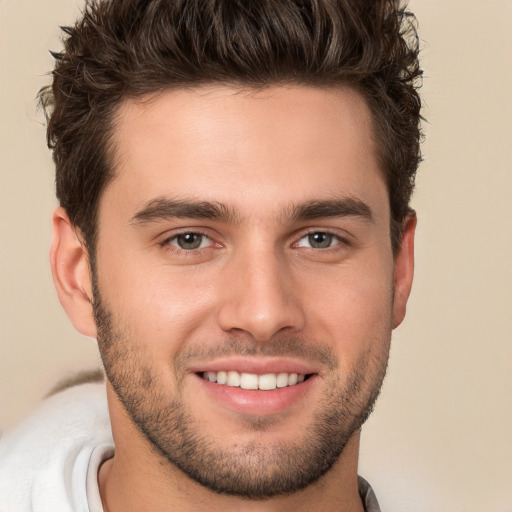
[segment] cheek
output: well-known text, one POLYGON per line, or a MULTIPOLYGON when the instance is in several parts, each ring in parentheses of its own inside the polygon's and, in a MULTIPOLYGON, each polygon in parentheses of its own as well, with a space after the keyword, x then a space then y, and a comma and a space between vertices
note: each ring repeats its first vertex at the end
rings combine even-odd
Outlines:
POLYGON ((309 312, 309 325, 315 338, 329 340, 336 352, 345 358, 353 356, 363 352, 383 349, 388 345, 391 332, 392 316, 393 277, 391 264, 387 265, 382 259, 372 266, 365 265, 340 268, 331 274, 330 279, 323 280, 324 285, 321 290, 313 286, 320 280, 312 278, 308 287, 311 291, 308 295, 308 301, 306 308, 309 312))
POLYGON ((98 281, 103 298, 115 314, 117 323, 121 325, 139 345, 146 346, 149 351, 156 353, 177 351, 186 340, 195 335, 204 327, 214 301, 214 287, 209 284, 200 276, 192 276, 186 272, 159 265, 150 266, 146 262, 128 261, 126 257, 122 264, 110 265, 107 259, 103 259, 98 281))

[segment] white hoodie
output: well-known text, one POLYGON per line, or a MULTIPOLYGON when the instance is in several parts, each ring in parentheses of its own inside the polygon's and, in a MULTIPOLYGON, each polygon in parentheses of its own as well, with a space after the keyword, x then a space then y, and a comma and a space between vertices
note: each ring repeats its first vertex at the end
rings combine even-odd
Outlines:
POLYGON ((114 451, 104 383, 89 383, 70 388, 48 398, 20 427, 0 439, 0 512, 102 512, 97 477, 99 467, 103 461, 113 456, 114 451))

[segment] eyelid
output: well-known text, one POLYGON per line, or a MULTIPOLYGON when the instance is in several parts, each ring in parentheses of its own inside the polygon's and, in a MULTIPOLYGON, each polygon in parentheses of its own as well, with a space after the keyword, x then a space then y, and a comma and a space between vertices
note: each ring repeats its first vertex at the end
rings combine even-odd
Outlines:
POLYGON ((199 233, 183 233, 174 236, 169 239, 168 243, 174 246, 180 250, 195 251, 207 248, 211 243, 211 239, 206 235, 199 233), (178 241, 179 237, 184 235, 192 235, 196 236, 200 238, 200 242, 198 247, 187 249, 179 246, 178 241))
MULTIPOLYGON (((158 245, 164 248, 172 244, 173 251, 181 252, 189 254, 200 250, 218 247, 219 248, 224 245, 217 241, 212 235, 208 233, 208 229, 200 227, 191 227, 189 226, 168 231, 156 238, 158 245), (208 239, 210 242, 208 246, 195 249, 183 249, 176 245, 169 243, 181 235, 190 233, 199 235, 208 239)), ((329 235, 336 239, 338 243, 322 250, 327 251, 341 245, 349 246, 353 245, 352 235, 346 231, 331 227, 325 228, 318 228, 312 227, 300 231, 293 237, 295 241, 291 243, 291 247, 298 247, 299 242, 310 235, 317 233, 324 233, 329 235)), ((303 247, 306 249, 312 249, 316 251, 321 250, 313 247, 303 247)))
POLYGON ((329 235, 337 239, 339 243, 327 248, 323 249, 324 250, 334 249, 336 247, 341 244, 348 246, 352 245, 351 236, 348 232, 344 231, 341 234, 339 229, 331 228, 309 228, 305 231, 301 231, 292 246, 298 247, 298 243, 305 238, 313 234, 317 233, 321 233, 329 235))
POLYGON ((163 248, 170 246, 172 246, 174 251, 179 251, 189 253, 202 249, 206 249, 215 245, 220 246, 220 244, 214 240, 212 236, 206 233, 204 229, 200 228, 192 227, 194 228, 188 227, 174 230, 170 233, 169 231, 158 237, 157 244, 163 248), (196 234, 208 239, 211 243, 206 247, 202 247, 197 249, 191 250, 182 249, 176 245, 170 243, 181 235, 186 234, 196 234))

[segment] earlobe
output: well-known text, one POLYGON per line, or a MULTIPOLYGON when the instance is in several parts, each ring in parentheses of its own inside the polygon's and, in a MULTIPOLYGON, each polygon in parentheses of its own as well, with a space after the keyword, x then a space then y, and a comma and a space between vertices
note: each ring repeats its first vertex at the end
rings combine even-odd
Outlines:
POLYGON ((96 330, 91 303, 92 293, 92 284, 88 253, 77 231, 71 223, 65 210, 59 206, 53 214, 53 237, 50 255, 50 260, 53 278, 60 301, 72 323, 81 334, 90 337, 96 337, 96 330))
POLYGON ((399 247, 394 259, 394 292, 393 315, 393 321, 392 325, 393 329, 399 326, 405 317, 407 303, 410 293, 412 285, 414 270, 414 239, 417 220, 415 213, 410 213, 404 221, 404 227, 399 247))

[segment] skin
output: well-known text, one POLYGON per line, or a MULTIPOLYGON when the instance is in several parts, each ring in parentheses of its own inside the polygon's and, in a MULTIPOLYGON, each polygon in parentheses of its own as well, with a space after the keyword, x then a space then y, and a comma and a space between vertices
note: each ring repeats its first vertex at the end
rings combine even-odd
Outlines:
MULTIPOLYGON (((256 441, 267 448, 259 458, 270 464, 277 446, 293 447, 309 442, 306 430, 329 407, 332 391, 348 390, 351 377, 364 370, 357 398, 361 405, 378 392, 386 366, 392 329, 402 322, 412 282, 415 217, 406 218, 401 244, 393 257, 389 232, 390 218, 388 194, 375 154, 370 113, 362 97, 348 89, 329 90, 303 87, 279 87, 244 92, 227 86, 209 86, 198 89, 169 91, 159 95, 125 102, 119 109, 114 134, 116 175, 100 199, 96 297, 111 312, 118 347, 125 346, 133 366, 117 365, 134 372, 137 386, 157 391, 157 407, 177 398, 196 430, 220 452, 237 455, 234 447, 247 447, 256 441), (301 393, 266 412, 269 391, 260 393, 247 410, 231 399, 223 400, 198 377, 197 370, 226 364, 284 365, 300 365, 314 376, 301 393), (231 215, 218 218, 198 218, 151 215, 151 205, 166 200, 222 203, 231 215), (307 218, 290 215, 302 204, 348 200, 367 207, 367 211, 307 218), (199 249, 180 250, 176 235, 185 232, 205 235, 199 249), (329 248, 311 247, 310 233, 333 234, 329 248), (333 364, 328 364, 312 350, 327 351, 333 364), (245 352, 241 354, 227 348, 234 340, 245 352)), ((101 467, 99 481, 105 511, 163 510, 334 511, 363 511, 357 490, 358 427, 350 436, 342 453, 325 475, 302 490, 260 501, 218 494, 190 479, 157 451, 135 425, 111 383, 106 386, 117 455, 101 467)), ((86 250, 62 208, 54 214, 54 241, 51 255, 53 274, 61 301, 77 330, 88 336, 98 337, 90 300, 94 290, 86 250)), ((109 365, 109 345, 99 332, 99 346, 109 365)))

